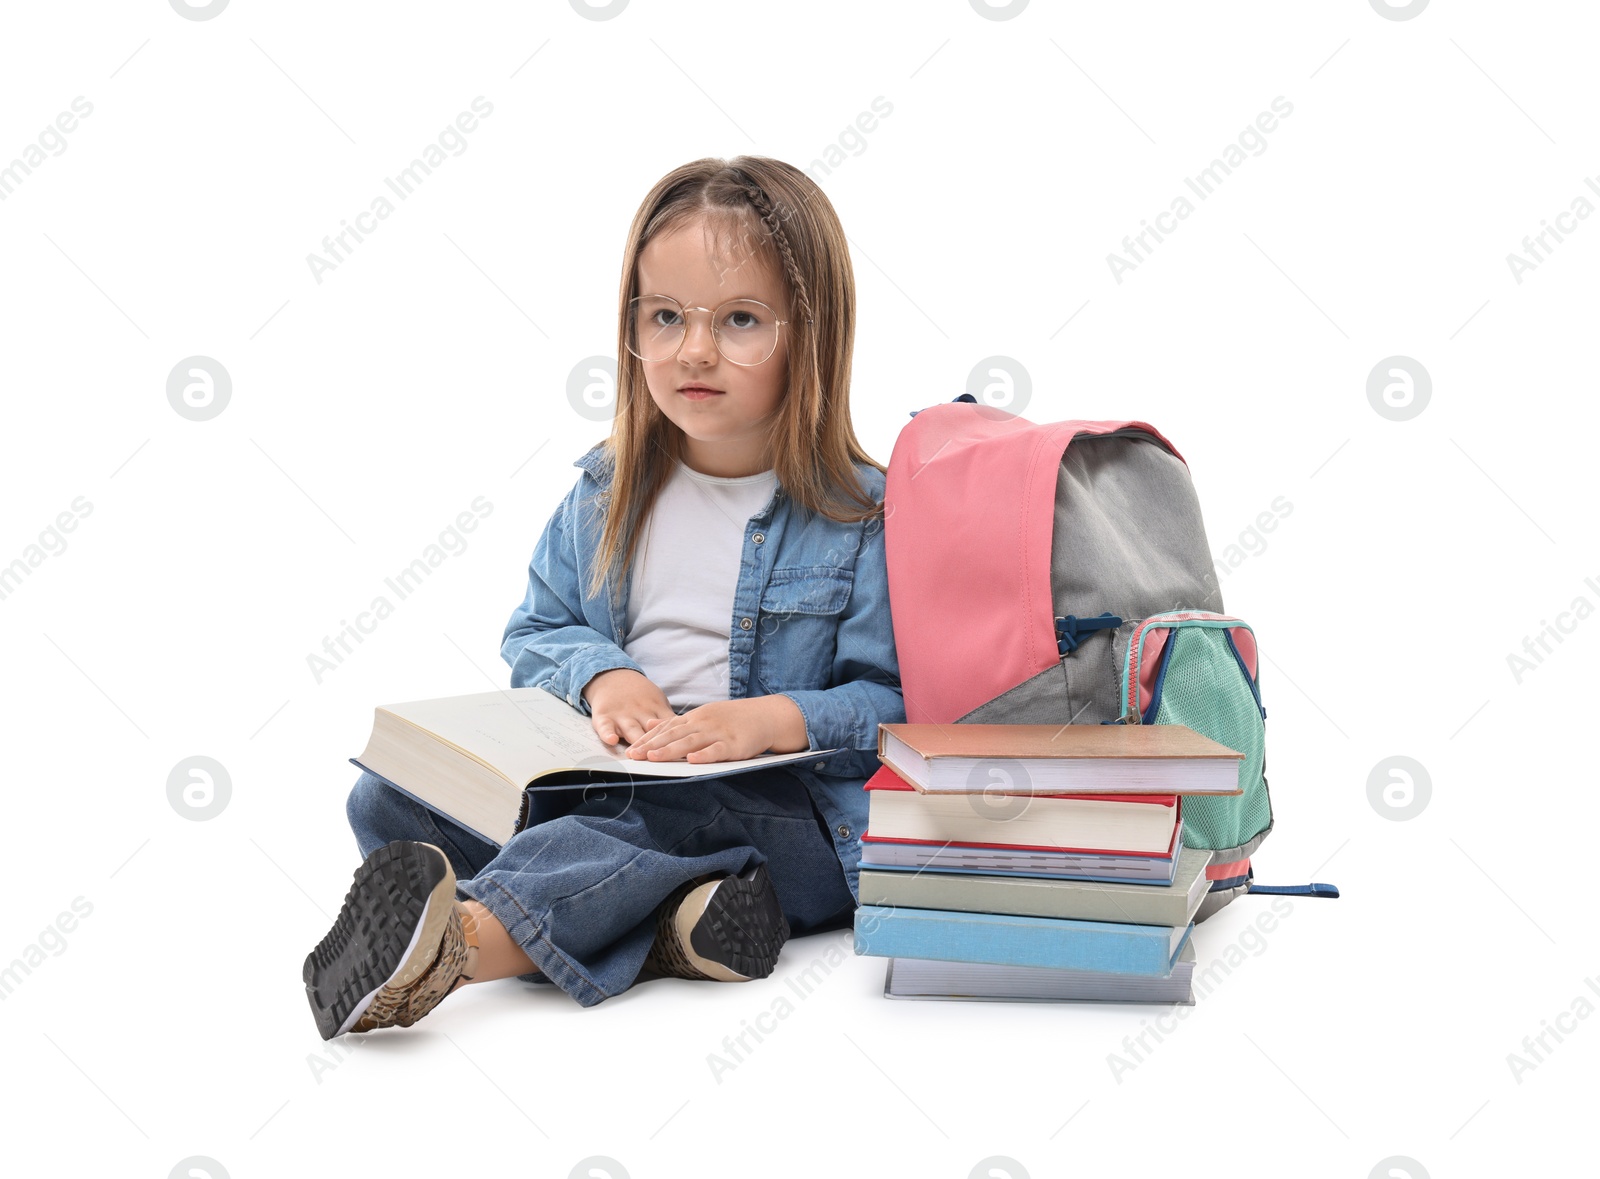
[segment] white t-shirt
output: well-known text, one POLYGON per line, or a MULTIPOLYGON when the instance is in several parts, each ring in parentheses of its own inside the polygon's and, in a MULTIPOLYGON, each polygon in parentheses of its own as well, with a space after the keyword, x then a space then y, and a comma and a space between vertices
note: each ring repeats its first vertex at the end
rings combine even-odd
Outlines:
POLYGON ((771 499, 776 482, 775 470, 734 478, 704 475, 677 461, 644 525, 632 572, 623 649, 662 691, 676 711, 729 697, 729 653, 734 599, 748 520, 771 499))

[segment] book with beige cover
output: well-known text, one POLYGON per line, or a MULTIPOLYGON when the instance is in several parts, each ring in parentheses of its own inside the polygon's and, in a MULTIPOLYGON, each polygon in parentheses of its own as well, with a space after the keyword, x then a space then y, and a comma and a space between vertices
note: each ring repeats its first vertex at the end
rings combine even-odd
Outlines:
POLYGON ((1245 755, 1180 724, 1127 725, 975 724, 879 723, 878 757, 919 791, 926 793, 1143 793, 1225 795, 1241 793, 1238 780, 1245 755))
POLYGON ((600 785, 632 785, 649 780, 724 777, 835 752, 816 749, 719 762, 643 761, 626 757, 626 742, 608 746, 594 731, 592 719, 543 688, 531 686, 379 706, 366 749, 351 762, 499 847, 529 823, 533 810, 532 791, 600 785))

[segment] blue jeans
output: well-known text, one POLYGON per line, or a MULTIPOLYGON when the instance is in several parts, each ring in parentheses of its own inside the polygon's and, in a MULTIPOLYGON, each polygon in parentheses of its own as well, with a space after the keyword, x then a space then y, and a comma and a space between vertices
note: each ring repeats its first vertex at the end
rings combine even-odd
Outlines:
POLYGON ((739 873, 764 861, 793 936, 850 926, 856 906, 831 836, 804 783, 778 766, 728 778, 682 780, 598 789, 540 792, 544 818, 498 848, 363 771, 348 797, 347 815, 363 858, 392 839, 432 842, 448 856, 457 877, 456 898, 477 900, 493 914, 538 969, 518 977, 531 982, 554 982, 586 1008, 626 991, 637 979, 655 935, 654 909, 677 885, 707 873, 739 873))

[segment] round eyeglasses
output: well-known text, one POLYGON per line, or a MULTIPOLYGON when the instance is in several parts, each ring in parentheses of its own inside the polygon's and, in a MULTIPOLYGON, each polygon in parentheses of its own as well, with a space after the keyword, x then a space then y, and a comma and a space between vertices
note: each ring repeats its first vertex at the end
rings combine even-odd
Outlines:
POLYGON ((710 315, 712 336, 718 352, 732 364, 749 367, 761 364, 775 352, 780 326, 794 321, 778 319, 772 308, 756 300, 736 299, 721 304, 714 310, 701 307, 686 308, 670 296, 646 295, 631 299, 627 313, 625 342, 629 352, 648 363, 669 360, 676 355, 686 336, 687 312, 702 311, 710 315))

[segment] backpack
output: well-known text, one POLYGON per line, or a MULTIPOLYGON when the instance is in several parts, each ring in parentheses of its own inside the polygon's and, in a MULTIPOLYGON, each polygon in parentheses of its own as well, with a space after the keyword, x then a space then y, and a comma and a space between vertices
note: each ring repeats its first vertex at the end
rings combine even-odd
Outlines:
POLYGON ((962 396, 915 412, 896 440, 886 477, 884 526, 890 605, 908 723, 1125 724, 1179 723, 1242 753, 1239 795, 1182 797, 1183 845, 1211 850, 1210 889, 1195 917, 1198 923, 1246 892, 1338 896, 1332 885, 1265 886, 1254 884, 1251 858, 1273 827, 1265 768, 1265 732, 1257 641, 1248 622, 1225 613, 1193 483, 1181 454, 1152 425, 1137 421, 1073 421, 1039 424, 962 396))

